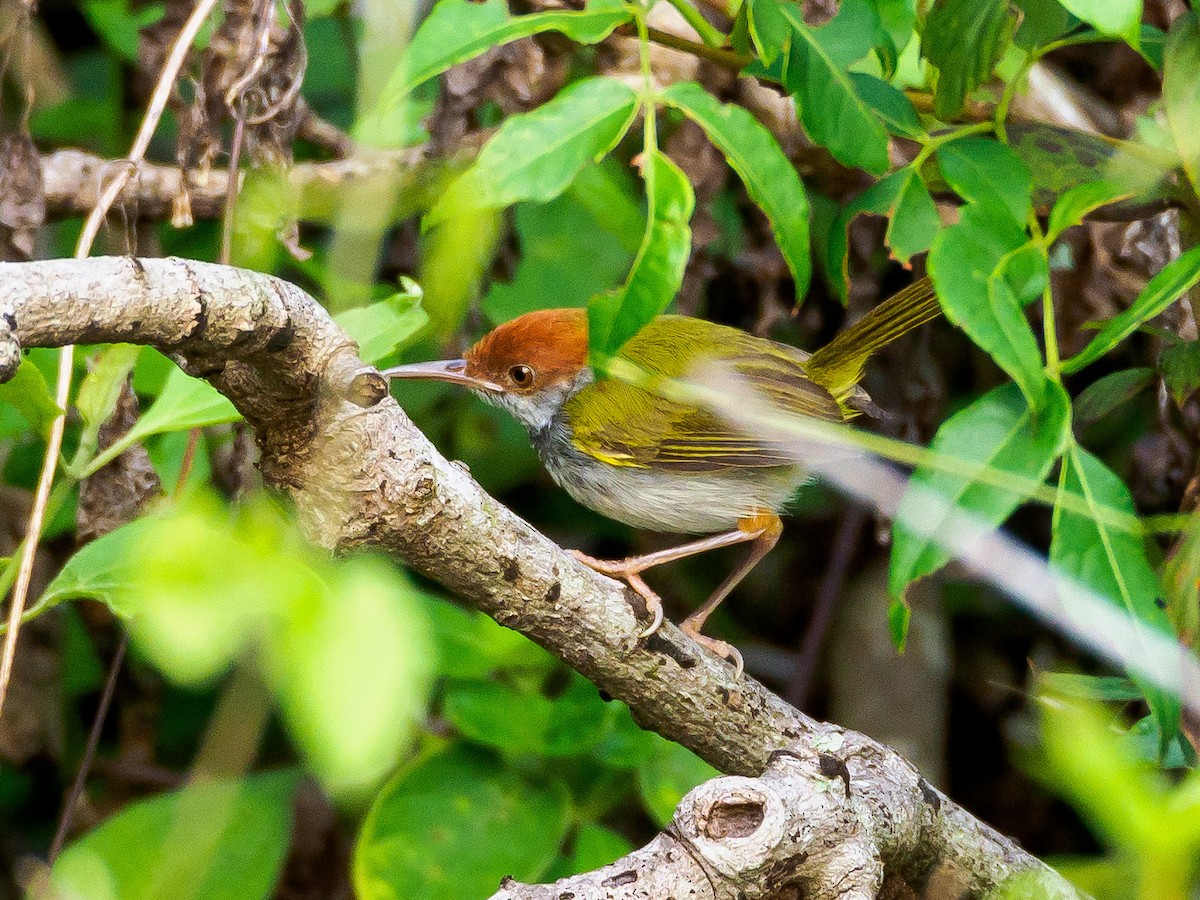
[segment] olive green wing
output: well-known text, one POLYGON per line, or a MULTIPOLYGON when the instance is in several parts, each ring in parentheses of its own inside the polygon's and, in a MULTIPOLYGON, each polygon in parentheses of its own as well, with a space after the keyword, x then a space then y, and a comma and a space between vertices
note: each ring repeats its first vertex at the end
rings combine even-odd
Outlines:
MULTIPOLYGON (((707 409, 670 400, 642 387, 611 378, 587 386, 568 402, 564 409, 571 425, 573 445, 582 453, 614 465, 700 474, 720 472, 732 468, 763 468, 795 465, 794 451, 786 441, 750 434, 733 426, 707 409)), ((763 356, 757 354, 752 358, 728 358, 721 360, 760 392, 764 401, 789 413, 840 421, 843 415, 833 395, 805 377, 800 357, 783 354, 763 356)))

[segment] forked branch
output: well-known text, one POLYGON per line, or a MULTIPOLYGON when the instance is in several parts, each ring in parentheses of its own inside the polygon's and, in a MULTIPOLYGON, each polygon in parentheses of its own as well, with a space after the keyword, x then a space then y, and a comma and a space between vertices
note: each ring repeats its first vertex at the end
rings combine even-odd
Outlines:
POLYGON ((1053 871, 938 793, 902 757, 861 735, 810 719, 750 678, 735 679, 732 670, 667 623, 651 640, 638 641, 647 613, 638 597, 585 568, 482 490, 464 469, 440 456, 390 396, 379 373, 359 360, 355 346, 310 296, 280 279, 227 267, 174 259, 109 258, 0 264, 0 377, 12 376, 23 348, 124 341, 155 346, 174 357, 189 373, 208 379, 235 404, 256 432, 265 480, 290 494, 311 539, 328 548, 378 547, 445 585, 497 620, 535 640, 630 707, 637 722, 681 743, 730 775, 698 788, 681 806, 673 828, 623 862, 623 871, 606 869, 548 889, 506 884, 498 897, 789 897, 872 897, 884 881, 901 881, 919 890, 933 878, 948 879, 955 895, 985 896, 1016 877, 1035 879, 1046 896, 1075 896, 1053 871))

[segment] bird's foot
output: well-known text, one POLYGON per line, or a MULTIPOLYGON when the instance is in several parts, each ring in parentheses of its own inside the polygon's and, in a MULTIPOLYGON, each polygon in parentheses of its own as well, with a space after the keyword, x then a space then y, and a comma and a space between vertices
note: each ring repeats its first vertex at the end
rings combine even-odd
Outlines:
POLYGON ((731 663, 735 669, 735 680, 741 679, 744 671, 744 662, 741 653, 732 645, 724 641, 706 636, 699 632, 696 626, 691 625, 685 620, 680 626, 680 630, 714 654, 731 663))
POLYGON ((664 614, 661 598, 645 583, 640 574, 647 566, 638 564, 643 561, 639 558, 620 560, 600 560, 576 550, 569 550, 570 555, 587 567, 595 571, 626 583, 645 601, 647 609, 651 616, 651 623, 638 634, 639 639, 645 639, 656 633, 662 625, 664 614))

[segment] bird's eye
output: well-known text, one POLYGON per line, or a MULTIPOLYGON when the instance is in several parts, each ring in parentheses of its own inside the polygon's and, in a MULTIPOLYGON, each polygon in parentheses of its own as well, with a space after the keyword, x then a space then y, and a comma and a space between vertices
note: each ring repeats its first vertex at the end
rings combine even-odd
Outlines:
POLYGON ((516 365, 509 369, 509 375, 512 381, 518 386, 528 386, 532 381, 534 376, 534 372, 529 366, 523 365, 516 365))

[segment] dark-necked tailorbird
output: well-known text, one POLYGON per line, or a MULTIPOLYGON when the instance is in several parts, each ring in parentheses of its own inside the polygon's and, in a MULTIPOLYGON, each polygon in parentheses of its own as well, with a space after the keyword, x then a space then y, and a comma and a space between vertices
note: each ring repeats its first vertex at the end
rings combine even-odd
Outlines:
MULTIPOLYGON (((599 572, 622 579, 644 597, 654 619, 642 635, 651 635, 662 622, 662 604, 640 575, 649 568, 712 549, 749 542, 749 556, 680 627, 692 637, 742 669, 740 653, 726 643, 701 635, 700 630, 715 608, 776 543, 783 528, 778 514, 809 475, 781 439, 743 432, 712 411, 613 377, 598 378, 588 364, 588 317, 584 308, 538 310, 499 326, 476 343, 462 359, 397 366, 382 373, 393 378, 433 379, 463 385, 514 415, 528 431, 535 449, 554 480, 581 504, 633 527, 673 533, 712 535, 671 549, 617 561, 600 561, 576 552, 577 558, 599 572)), ((929 282, 923 279, 878 306, 820 350, 812 354, 729 327, 690 317, 663 315, 655 318, 626 343, 618 355, 646 374, 663 379, 685 378, 706 363, 717 363, 748 380, 785 411, 841 423, 872 407, 859 384, 866 359, 881 347, 936 316, 940 311, 929 282)))

